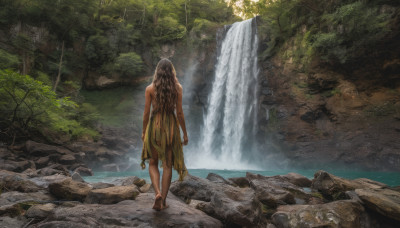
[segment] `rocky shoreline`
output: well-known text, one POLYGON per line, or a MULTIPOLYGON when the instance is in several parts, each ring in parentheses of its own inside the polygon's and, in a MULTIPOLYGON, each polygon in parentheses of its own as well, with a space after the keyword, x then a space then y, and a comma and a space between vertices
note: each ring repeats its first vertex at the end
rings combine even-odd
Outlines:
MULTIPOLYGON (((189 175, 182 182, 173 181, 167 201, 170 207, 160 212, 151 209, 155 197, 151 185, 144 180, 134 176, 114 180, 110 183, 86 183, 79 174, 78 170, 89 169, 84 166, 79 166, 72 175, 61 170, 55 171, 57 166, 37 169, 31 167, 37 162, 29 162, 29 166, 22 166, 14 172, 3 169, 0 170, 0 184, 2 191, 0 195, 0 227, 149 227, 285 227, 383 227, 388 228, 397 226, 400 219, 400 188, 388 186, 382 183, 363 178, 350 180, 338 177, 321 170, 316 172, 312 180, 296 173, 274 176, 263 176, 258 174, 248 173, 243 177, 225 179, 217 174, 211 173, 205 179, 189 175)), ((17 167, 15 163, 2 164, 2 167, 17 167)))

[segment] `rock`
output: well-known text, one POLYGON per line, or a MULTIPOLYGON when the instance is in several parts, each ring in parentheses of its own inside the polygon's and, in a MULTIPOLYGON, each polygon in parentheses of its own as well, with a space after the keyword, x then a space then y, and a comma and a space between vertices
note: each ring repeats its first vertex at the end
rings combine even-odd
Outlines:
POLYGON ((131 177, 118 178, 112 181, 111 183, 118 186, 122 186, 135 185, 139 187, 141 187, 146 184, 146 182, 145 180, 135 176, 131 176, 131 177))
POLYGON ((59 154, 63 155, 64 154, 68 154, 72 153, 71 151, 65 148, 56 146, 39 143, 32 141, 31 142, 30 140, 26 142, 25 148, 28 153, 33 156, 44 157, 42 156, 47 156, 53 154, 59 154))
POLYGON ((49 156, 44 156, 46 157, 41 157, 35 161, 35 163, 37 167, 38 168, 42 168, 46 167, 50 160, 49 156))
POLYGON ((364 209, 360 204, 353 201, 344 200, 324 204, 314 205, 285 205, 277 207, 277 212, 272 215, 272 223, 277 227, 292 228, 299 227, 337 227, 346 228, 365 227, 362 226, 364 219, 364 209))
POLYGON ((47 167, 46 167, 44 168, 43 168, 39 170, 38 169, 38 174, 40 174, 42 176, 50 176, 58 174, 58 175, 62 175, 66 176, 67 174, 69 177, 69 173, 65 172, 66 171, 51 168, 47 167))
POLYGON ((211 216, 216 218, 225 222, 227 226, 254 226, 260 222, 262 213, 261 210, 261 204, 255 197, 254 191, 249 188, 239 188, 229 185, 221 183, 215 183, 205 179, 189 175, 184 178, 184 181, 174 181, 171 185, 170 192, 184 200, 190 200, 192 199, 204 201, 203 207, 198 208, 211 216))
POLYGON ((61 174, 53 174, 55 175, 45 176, 44 176, 32 178, 30 180, 40 187, 47 188, 51 183, 60 182, 68 178, 69 177, 61 174))
POLYGON ((139 188, 139 189, 141 193, 145 193, 149 191, 152 186, 151 184, 146 183, 146 184, 139 188))
POLYGON ((89 184, 92 186, 92 189, 100 189, 107 188, 115 186, 114 184, 100 182, 98 183, 93 183, 89 184))
POLYGON ((250 187, 254 189, 256 193, 258 199, 264 204, 271 208, 274 208, 279 205, 294 204, 298 201, 301 203, 307 202, 310 197, 309 194, 299 187, 291 183, 285 178, 280 176, 276 176, 268 177, 257 174, 248 173, 246 173, 246 177, 249 181, 250 187))
POLYGON ((23 174, 30 178, 36 177, 40 175, 38 174, 37 170, 30 168, 27 169, 21 173, 23 174))
POLYGON ((78 173, 74 172, 71 176, 72 180, 79 182, 85 182, 83 179, 78 173))
POLYGON ((40 190, 41 188, 31 181, 30 180, 29 181, 27 176, 22 174, 16 173, 9 171, 4 170, 0 170, 0 186, 6 187, 2 190, 10 191, 31 192, 36 192, 40 190))
POLYGON ((24 227, 24 226, 27 222, 25 218, 26 217, 21 216, 14 218, 12 218, 8 216, 0 217, 0 228, 9 228, 24 227))
POLYGON ((157 212, 152 209, 154 201, 154 194, 144 193, 138 196, 135 200, 128 200, 120 202, 116 204, 109 205, 89 204, 84 204, 73 207, 59 207, 55 209, 53 215, 45 220, 36 224, 37 228, 50 227, 126 227, 203 227, 211 227, 215 228, 222 227, 222 223, 215 219, 198 210, 194 209, 182 202, 171 194, 166 198, 169 205, 167 209, 157 212))
POLYGON ((287 179, 287 181, 288 181, 293 184, 300 187, 311 187, 312 181, 306 177, 296 173, 289 173, 285 175, 280 176, 287 179))
POLYGON ((245 177, 235 177, 233 178, 229 178, 228 180, 232 182, 238 186, 242 188, 246 187, 250 187, 250 184, 247 178, 245 177))
POLYGON ((379 189, 387 186, 381 183, 363 178, 357 179, 352 181, 347 179, 338 177, 321 170, 315 173, 312 182, 312 189, 318 190, 320 192, 329 199, 342 199, 346 198, 344 193, 347 191, 351 191, 356 189, 369 188, 379 189))
POLYGON ((50 193, 54 195, 57 199, 66 200, 76 200, 82 202, 84 201, 89 192, 90 192, 91 188, 88 184, 74 181, 70 177, 60 182, 55 182, 48 185, 50 193))
POLYGON ((400 193, 389 189, 356 189, 355 192, 365 205, 368 208, 384 216, 395 220, 400 221, 400 193))
POLYGON ((65 154, 64 156, 63 154, 59 160, 60 165, 61 164, 68 165, 73 164, 76 160, 75 156, 72 154, 65 154))
POLYGON ((29 168, 31 168, 31 164, 30 162, 26 160, 22 161, 11 161, 7 160, 7 161, 0 163, 0 169, 2 169, 15 172, 21 172, 29 168))
POLYGON ((51 203, 47 203, 47 204, 40 205, 42 204, 34 205, 27 210, 25 216, 28 218, 44 219, 51 215, 53 210, 55 209, 56 205, 51 203))
POLYGON ((0 206, 0 216, 7 216, 14 217, 22 214, 23 212, 23 210, 19 204, 11 204, 13 205, 8 205, 0 206))
POLYGON ((78 173, 82 176, 93 176, 93 173, 91 169, 86 167, 81 166, 77 168, 73 171, 78 173))
POLYGON ((36 202, 51 201, 55 199, 54 197, 47 193, 42 191, 30 193, 23 193, 15 191, 11 191, 9 192, 3 192, 0 196, 0 206, 8 205, 12 205, 16 203, 34 201, 36 202))
POLYGON ((207 179, 215 183, 220 183, 232 185, 236 185, 232 182, 228 181, 221 176, 217 174, 213 173, 209 173, 206 178, 207 179))
POLYGON ((88 194, 86 198, 85 203, 94 204, 94 203, 107 204, 112 204, 117 203, 124 200, 134 200, 139 194, 139 190, 137 186, 133 185, 128 185, 130 186, 116 186, 107 188, 91 190, 88 194))

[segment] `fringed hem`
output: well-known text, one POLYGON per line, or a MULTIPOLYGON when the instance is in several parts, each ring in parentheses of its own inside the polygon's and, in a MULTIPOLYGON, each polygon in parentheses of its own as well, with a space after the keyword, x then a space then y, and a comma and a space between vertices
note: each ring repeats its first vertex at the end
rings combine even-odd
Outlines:
POLYGON ((141 156, 142 160, 141 165, 142 169, 146 169, 145 160, 152 158, 152 149, 158 153, 158 157, 162 163, 166 161, 165 153, 169 147, 172 151, 172 164, 174 169, 178 172, 180 182, 188 173, 188 172, 184 163, 183 149, 181 141, 180 133, 179 124, 176 117, 174 113, 166 114, 168 113, 157 113, 151 116, 150 120, 145 132, 145 136, 143 144, 142 154, 141 156))

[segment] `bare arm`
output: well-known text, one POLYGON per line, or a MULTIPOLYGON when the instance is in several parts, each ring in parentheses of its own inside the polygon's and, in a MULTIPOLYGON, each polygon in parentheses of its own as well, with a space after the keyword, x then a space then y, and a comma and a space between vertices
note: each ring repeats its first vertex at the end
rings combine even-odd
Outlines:
POLYGON ((144 140, 144 136, 149 120, 150 113, 151 99, 151 90, 149 85, 146 89, 145 94, 145 106, 143 116, 143 125, 142 136, 142 140, 144 140))
POLYGON ((188 141, 187 133, 185 123, 184 115, 182 107, 182 97, 183 91, 181 85, 178 85, 178 96, 176 106, 177 116, 178 120, 183 132, 184 136, 183 135, 184 140, 183 144, 186 145, 187 145, 188 141))

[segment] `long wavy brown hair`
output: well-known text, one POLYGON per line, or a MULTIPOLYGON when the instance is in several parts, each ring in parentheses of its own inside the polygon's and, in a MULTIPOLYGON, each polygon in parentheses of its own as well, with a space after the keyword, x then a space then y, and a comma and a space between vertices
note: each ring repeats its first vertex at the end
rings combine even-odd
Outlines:
POLYGON ((153 80, 153 84, 155 88, 155 100, 156 106, 153 112, 168 112, 166 113, 174 112, 177 96, 178 96, 177 85, 179 83, 176 77, 176 72, 174 67, 171 61, 163 57, 158 63, 154 75, 153 80))

